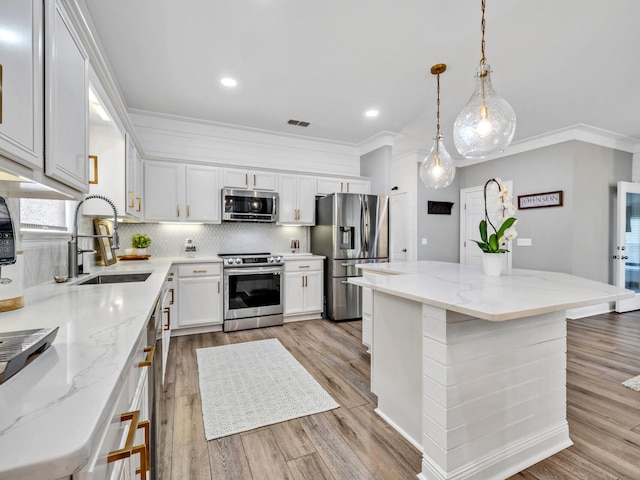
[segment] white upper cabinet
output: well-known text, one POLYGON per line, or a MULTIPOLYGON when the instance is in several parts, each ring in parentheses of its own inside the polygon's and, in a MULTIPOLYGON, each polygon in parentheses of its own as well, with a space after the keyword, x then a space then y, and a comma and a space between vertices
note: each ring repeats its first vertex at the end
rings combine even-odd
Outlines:
POLYGON ((199 165, 179 164, 166 162, 146 161, 144 169, 145 215, 145 220, 154 221, 197 222, 220 223, 220 202, 218 168, 214 167, 199 165))
POLYGON ((39 169, 43 169, 43 58, 42 46, 43 0, 3 0, 0 18, 0 91, 0 154, 16 162, 39 169))
POLYGON ((267 190, 272 191, 276 189, 276 174, 272 172, 253 170, 226 168, 223 171, 223 187, 228 188, 233 188, 257 190, 267 190))
POLYGON ((144 214, 143 209, 143 166, 141 157, 139 156, 136 148, 129 134, 126 134, 126 160, 125 164, 126 174, 126 211, 127 215, 136 219, 142 219, 144 214))
POLYGON ((291 174, 280 174, 278 191, 279 195, 278 212, 278 223, 284 224, 315 225, 315 177, 291 174))
POLYGON ((88 56, 79 39, 66 12, 58 0, 46 0, 45 45, 45 143, 46 147, 45 166, 46 175, 81 192, 88 192, 89 188, 88 131, 88 85, 88 56))
POLYGON ((353 193, 368 194, 370 191, 370 182, 366 180, 350 179, 345 179, 330 177, 318 177, 316 187, 316 195, 327 195, 333 193, 353 193))
POLYGON ((220 204, 221 198, 218 175, 220 170, 214 167, 198 165, 186 165, 186 170, 185 174, 186 182, 186 221, 194 221, 212 223, 220 223, 221 219, 221 209, 220 204))

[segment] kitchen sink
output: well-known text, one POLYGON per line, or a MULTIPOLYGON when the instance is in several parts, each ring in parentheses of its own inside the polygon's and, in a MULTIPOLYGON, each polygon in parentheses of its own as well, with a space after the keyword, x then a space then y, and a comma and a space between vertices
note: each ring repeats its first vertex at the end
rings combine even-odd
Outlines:
POLYGON ((110 284, 117 283, 140 282, 146 281, 151 274, 151 272, 136 272, 138 273, 100 274, 74 283, 74 285, 110 284))

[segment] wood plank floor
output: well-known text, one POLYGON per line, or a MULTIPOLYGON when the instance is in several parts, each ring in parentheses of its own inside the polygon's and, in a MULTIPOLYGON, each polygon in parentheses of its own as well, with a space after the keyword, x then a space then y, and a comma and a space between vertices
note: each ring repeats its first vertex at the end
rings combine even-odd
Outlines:
MULTIPOLYGON (((159 478, 165 480, 321 480, 364 479, 391 480, 415 479, 421 468, 421 454, 375 414, 376 398, 369 390, 369 357, 360 341, 361 321, 336 323, 320 319, 274 327, 230 333, 219 332, 172 338, 167 385, 159 410, 161 420, 159 456, 161 460, 159 478), (332 396, 341 406, 336 409, 208 442, 204 438, 195 349, 276 337, 332 396)), ((573 446, 513 476, 511 480, 551 480, 640 479, 640 393, 622 386, 621 382, 640 373, 640 311, 624 314, 604 314, 577 320, 568 320, 567 409, 573 446)))

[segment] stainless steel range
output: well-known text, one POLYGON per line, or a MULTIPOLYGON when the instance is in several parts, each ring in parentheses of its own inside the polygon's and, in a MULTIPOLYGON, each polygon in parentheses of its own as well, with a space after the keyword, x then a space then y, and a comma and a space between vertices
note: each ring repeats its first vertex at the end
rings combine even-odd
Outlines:
POLYGON ((282 275, 284 268, 284 258, 266 253, 220 254, 223 259, 224 293, 224 316, 223 331, 227 332, 232 331, 279 325, 283 325, 282 288, 282 275))

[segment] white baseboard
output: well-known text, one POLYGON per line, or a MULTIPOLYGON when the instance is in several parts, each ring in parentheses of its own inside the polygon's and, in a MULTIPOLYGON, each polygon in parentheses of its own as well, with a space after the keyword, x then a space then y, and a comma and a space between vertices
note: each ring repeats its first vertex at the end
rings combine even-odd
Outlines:
POLYGON ((502 480, 516 474, 534 464, 565 449, 573 444, 569 437, 568 424, 565 422, 525 441, 518 443, 492 455, 488 456, 454 471, 447 473, 429 459, 423 456, 422 465, 422 471, 417 477, 422 480, 502 480))
POLYGON ((373 410, 377 414, 387 423, 395 430, 399 433, 417 449, 418 449, 422 455, 424 452, 422 444, 418 442, 409 435, 401 428, 396 424, 388 417, 378 408, 373 410))

